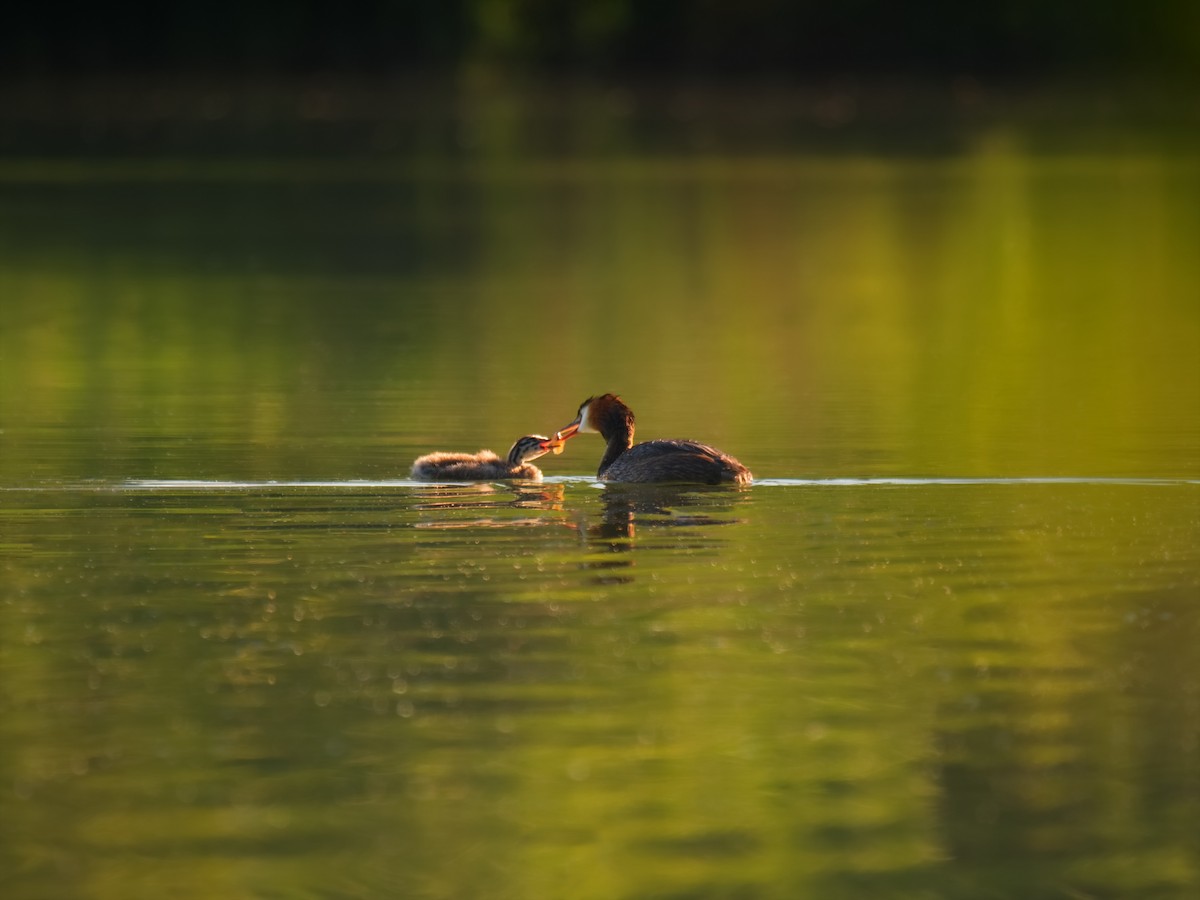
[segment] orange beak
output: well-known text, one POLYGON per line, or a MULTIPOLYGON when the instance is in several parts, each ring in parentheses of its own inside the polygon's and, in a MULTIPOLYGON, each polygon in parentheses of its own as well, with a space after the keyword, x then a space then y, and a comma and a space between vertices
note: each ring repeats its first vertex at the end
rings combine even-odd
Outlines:
POLYGON ((551 452, 557 455, 562 453, 564 449, 565 440, 559 439, 557 435, 552 439, 548 439, 539 443, 539 447, 546 452, 551 452))
POLYGON ((556 433, 555 440, 561 443, 576 435, 579 429, 579 419, 576 420, 556 433))

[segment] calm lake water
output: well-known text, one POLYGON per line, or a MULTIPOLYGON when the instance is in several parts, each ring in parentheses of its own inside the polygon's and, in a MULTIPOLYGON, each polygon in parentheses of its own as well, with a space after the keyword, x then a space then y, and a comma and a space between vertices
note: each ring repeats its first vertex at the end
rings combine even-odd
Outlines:
POLYGON ((1195 108, 1166 123, 1077 112, 1065 124, 1039 107, 967 95, 934 110, 830 92, 760 95, 465 95, 447 107, 388 95, 104 94, 104 103, 4 94, 0 195, 0 888, 3 897, 842 898, 1194 898, 1200 891, 1200 182, 1195 108), (541 461, 543 483, 431 485, 406 481, 412 457, 434 449, 504 451, 518 435, 563 427, 587 395, 612 390, 637 411, 641 437, 696 437, 737 455, 758 477, 749 489, 598 486, 599 439, 586 435, 541 461))

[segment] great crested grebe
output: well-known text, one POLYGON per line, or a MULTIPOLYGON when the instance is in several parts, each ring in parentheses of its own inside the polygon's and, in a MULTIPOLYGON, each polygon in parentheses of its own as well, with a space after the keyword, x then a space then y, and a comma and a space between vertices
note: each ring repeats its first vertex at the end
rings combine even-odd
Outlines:
POLYGON ((611 482, 669 482, 714 484, 723 483, 751 484, 752 473, 736 459, 708 445, 688 440, 654 440, 634 445, 635 418, 631 409, 615 394, 609 393, 589 398, 580 405, 576 419, 554 436, 557 441, 564 441, 578 433, 597 432, 607 441, 607 448, 601 460, 597 474, 598 479, 611 482))
POLYGON ((490 450, 482 450, 474 454, 454 452, 436 452, 421 456, 414 461, 411 472, 411 479, 427 481, 454 481, 519 479, 542 481, 542 471, 528 462, 550 453, 562 453, 563 441, 540 435, 526 435, 517 440, 509 451, 507 459, 502 459, 490 450))

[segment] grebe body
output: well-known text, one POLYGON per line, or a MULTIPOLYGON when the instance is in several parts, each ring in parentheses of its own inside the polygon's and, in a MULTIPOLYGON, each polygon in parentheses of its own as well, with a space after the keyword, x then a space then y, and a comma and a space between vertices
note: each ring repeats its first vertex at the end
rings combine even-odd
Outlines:
POLYGON ((753 481, 751 472, 735 458, 709 445, 689 440, 654 440, 634 445, 635 418, 631 409, 616 395, 611 393, 587 399, 580 407, 575 420, 556 434, 555 439, 562 442, 579 433, 598 433, 608 443, 597 472, 598 480, 613 482, 667 482, 716 484, 725 483, 748 484, 753 481))
POLYGON ((474 454, 454 452, 435 452, 421 456, 414 461, 410 477, 415 480, 430 481, 521 480, 542 481, 542 471, 528 462, 552 452, 559 453, 562 449, 562 442, 542 435, 526 435, 517 440, 509 451, 507 458, 503 459, 490 450, 482 450, 474 454))

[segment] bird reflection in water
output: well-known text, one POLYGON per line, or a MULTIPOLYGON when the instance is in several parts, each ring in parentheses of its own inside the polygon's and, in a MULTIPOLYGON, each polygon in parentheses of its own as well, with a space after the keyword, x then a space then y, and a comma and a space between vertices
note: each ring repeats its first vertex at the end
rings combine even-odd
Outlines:
POLYGON ((498 515, 464 518, 445 518, 446 511, 471 511, 490 510, 498 512, 515 509, 520 510, 562 512, 565 487, 561 484, 521 483, 501 484, 478 482, 459 484, 438 484, 419 489, 421 499, 414 505, 418 511, 436 511, 440 515, 434 520, 417 523, 416 527, 438 529, 486 527, 536 527, 563 523, 560 517, 498 515))
MULTIPOLYGON (((589 546, 599 553, 586 559, 583 567, 598 572, 593 581, 602 584, 627 583, 633 581, 633 560, 627 554, 635 548, 639 525, 645 532, 659 529, 700 528, 734 524, 742 520, 728 515, 743 499, 744 490, 689 485, 637 484, 609 484, 603 489, 601 519, 583 528, 589 546)), ((683 533, 670 534, 673 548, 693 549, 713 546, 721 541, 719 537, 694 535, 685 540, 683 533)))

